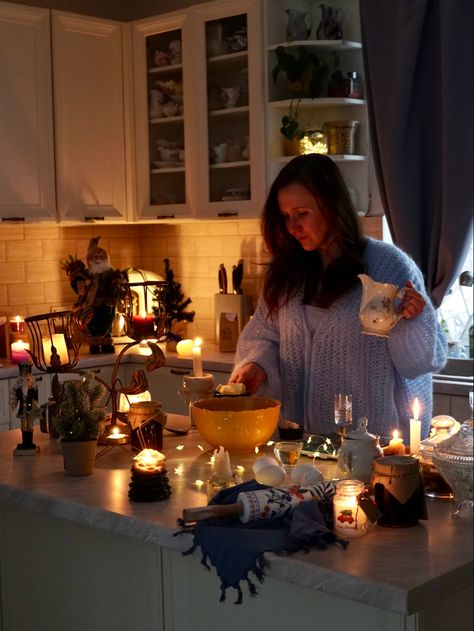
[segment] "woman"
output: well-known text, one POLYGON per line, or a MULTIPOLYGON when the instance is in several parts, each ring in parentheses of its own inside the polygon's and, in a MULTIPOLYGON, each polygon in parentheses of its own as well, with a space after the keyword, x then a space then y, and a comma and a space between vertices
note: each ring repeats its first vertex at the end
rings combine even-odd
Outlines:
POLYGON ((312 154, 296 157, 282 169, 271 187, 261 218, 262 233, 271 258, 266 268, 262 293, 255 314, 240 336, 234 370, 229 381, 244 383, 249 392, 270 396, 282 400, 282 418, 297 422, 313 433, 335 432, 333 400, 336 393, 352 394, 354 420, 366 415, 369 421, 369 429, 386 437, 397 427, 407 440, 409 436, 409 421, 415 396, 421 401, 422 436, 428 435, 432 405, 431 373, 440 369, 446 361, 446 345, 433 308, 425 292, 422 275, 414 262, 395 246, 363 236, 345 184, 335 163, 324 155, 312 154), (362 334, 358 317, 362 288, 358 273, 365 273, 375 280, 407 287, 399 309, 401 318, 387 338, 362 334))

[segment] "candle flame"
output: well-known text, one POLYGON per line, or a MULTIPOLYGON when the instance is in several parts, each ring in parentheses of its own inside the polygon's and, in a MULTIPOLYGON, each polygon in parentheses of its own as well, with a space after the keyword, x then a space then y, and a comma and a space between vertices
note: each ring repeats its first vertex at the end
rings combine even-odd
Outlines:
POLYGON ((394 440, 397 440, 399 437, 399 432, 398 430, 394 430, 392 435, 394 440))
POLYGON ((415 398, 413 406, 413 409, 414 419, 417 420, 419 419, 420 406, 418 398, 415 398))
POLYGON ((20 322, 20 317, 18 314, 15 319, 17 324, 18 326, 20 322))
POLYGON ((113 427, 112 432, 113 435, 118 435, 119 431, 118 427, 113 427))
POLYGON ((204 483, 202 480, 198 479, 195 481, 195 485, 196 485, 198 489, 200 489, 204 483))
POLYGON ((245 468, 241 465, 237 465, 236 470, 240 473, 244 472, 245 470, 245 468))
POLYGON ((200 347, 202 344, 202 339, 199 337, 198 337, 194 339, 194 346, 196 347, 200 347))
POLYGON ((255 453, 258 454, 259 452, 259 448, 257 445, 255 448, 255 453))
POLYGON ((176 450, 180 451, 184 449, 184 445, 178 445, 176 448, 176 450))

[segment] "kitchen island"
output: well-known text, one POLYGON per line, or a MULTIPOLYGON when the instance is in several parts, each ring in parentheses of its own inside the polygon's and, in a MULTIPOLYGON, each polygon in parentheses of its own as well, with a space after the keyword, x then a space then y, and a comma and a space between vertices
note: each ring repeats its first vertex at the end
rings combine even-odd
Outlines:
MULTIPOLYGON (((211 471, 209 447, 194 430, 182 437, 165 432, 163 449, 173 495, 166 501, 135 504, 128 499, 132 453, 128 446, 113 448, 98 459, 92 477, 66 477, 58 443, 36 431, 34 438, 41 452, 35 457, 13 457, 13 449, 20 440, 20 431, 9 431, 0 435, 0 565, 1 605, 0 628, 4 631, 195 631, 231 631, 251 627, 275 631, 301 628, 411 631, 472 630, 472 520, 451 518, 451 504, 440 501, 428 501, 429 520, 409 529, 385 529, 376 525, 366 536, 351 541, 346 551, 337 546, 286 556, 266 555, 269 562, 266 578, 255 599, 245 593, 243 605, 234 605, 234 591, 229 589, 226 602, 219 603, 219 582, 214 570, 208 573, 200 563, 200 550, 190 556, 181 555, 193 542, 190 534, 176 536, 176 521, 184 508, 206 504, 206 497, 195 481, 208 479, 211 471)), ((231 456, 232 466, 244 466, 244 478, 250 478, 255 453, 231 456)), ((321 461, 321 469, 330 477, 335 463, 321 461)), ((168 423, 176 427, 188 420, 171 414, 168 423)))

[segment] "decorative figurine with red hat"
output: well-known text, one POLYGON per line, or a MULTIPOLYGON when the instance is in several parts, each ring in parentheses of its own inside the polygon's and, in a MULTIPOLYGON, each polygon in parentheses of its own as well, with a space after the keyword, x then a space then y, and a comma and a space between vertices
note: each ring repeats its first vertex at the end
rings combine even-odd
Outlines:
POLYGON ((112 267, 109 256, 106 250, 99 246, 100 236, 90 240, 87 256, 87 268, 84 262, 70 255, 67 261, 61 264, 69 279, 72 289, 78 294, 78 299, 73 306, 82 330, 88 341, 91 354, 106 353, 115 353, 112 335, 112 325, 115 315, 116 304, 119 297, 120 285, 128 281, 128 275, 126 270, 120 270, 112 267))

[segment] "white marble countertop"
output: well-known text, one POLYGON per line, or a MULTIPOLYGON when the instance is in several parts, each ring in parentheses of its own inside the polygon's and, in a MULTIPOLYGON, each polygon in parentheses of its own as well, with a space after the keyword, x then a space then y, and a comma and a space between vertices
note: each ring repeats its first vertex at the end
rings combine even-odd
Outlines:
MULTIPOLYGON (((182 508, 207 504, 205 494, 196 488, 195 479, 207 480, 211 471, 209 447, 194 430, 186 436, 172 435, 165 431, 163 450, 167 458, 167 469, 172 491, 171 499, 152 503, 132 503, 128 498, 132 453, 129 447, 115 447, 97 460, 94 475, 78 478, 65 475, 59 445, 47 435, 35 432, 34 440, 42 449, 36 457, 13 457, 13 449, 20 440, 20 432, 15 430, 0 434, 0 502, 15 504, 30 510, 44 512, 53 516, 174 549, 185 550, 191 545, 191 535, 172 536, 176 531, 176 519, 181 516, 182 508)), ((448 502, 428 500, 429 520, 407 529, 388 529, 376 526, 364 537, 351 541, 346 551, 335 545, 323 551, 315 550, 284 557, 268 554, 270 562, 267 572, 269 576, 315 590, 404 614, 413 613, 436 599, 439 594, 454 591, 472 582, 472 520, 452 519, 448 502)), ((250 478, 254 454, 232 456, 232 466, 243 465, 246 469, 245 477, 250 478)), ((333 476, 334 462, 322 461, 320 466, 327 478, 333 476)), ((188 419, 169 414, 169 425, 176 425, 188 419)))

